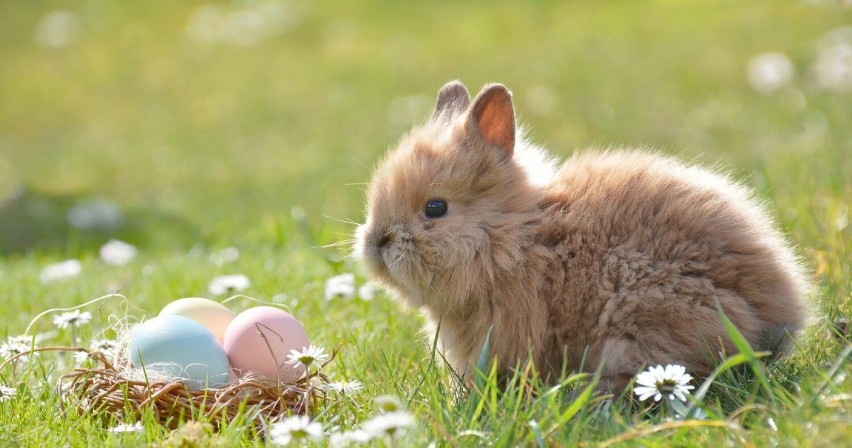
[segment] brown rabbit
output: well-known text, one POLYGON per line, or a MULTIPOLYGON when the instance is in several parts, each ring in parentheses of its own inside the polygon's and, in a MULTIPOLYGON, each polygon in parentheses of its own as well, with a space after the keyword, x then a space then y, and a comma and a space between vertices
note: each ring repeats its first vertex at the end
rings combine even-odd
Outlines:
POLYGON ((591 152, 575 155, 557 171, 542 151, 521 139, 517 131, 510 91, 500 84, 487 85, 472 102, 464 86, 456 81, 442 87, 431 120, 410 132, 378 166, 369 188, 367 222, 358 228, 356 249, 378 281, 409 305, 424 311, 433 329, 440 325, 439 339, 444 356, 469 380, 489 329, 493 326, 489 354, 494 356, 503 374, 531 357, 542 374, 554 381, 564 370, 602 368, 602 385, 622 388, 648 364, 683 364, 692 375, 708 375, 721 353, 735 353, 717 311, 717 303, 755 349, 782 352, 789 336, 803 327, 806 284, 799 264, 770 217, 746 188, 717 173, 640 150, 591 152))

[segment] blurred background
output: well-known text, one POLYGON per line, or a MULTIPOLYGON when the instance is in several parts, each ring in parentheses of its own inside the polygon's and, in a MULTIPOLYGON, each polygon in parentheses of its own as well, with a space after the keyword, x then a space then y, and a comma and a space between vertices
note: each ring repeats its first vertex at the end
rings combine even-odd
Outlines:
POLYGON ((296 240, 319 245, 347 239, 354 221, 363 220, 363 188, 377 159, 410 127, 429 115, 438 89, 448 80, 461 79, 474 94, 485 82, 503 82, 514 92, 517 112, 531 139, 563 158, 588 146, 645 145, 693 161, 724 167, 759 191, 797 244, 815 248, 819 233, 843 231, 848 225, 852 178, 852 14, 849 1, 654 1, 414 2, 271 0, 221 2, 72 0, 0 2, 0 256, 19 257, 35 252, 63 257, 86 255, 112 237, 127 241, 150 253, 182 252, 193 246, 289 244, 296 240))

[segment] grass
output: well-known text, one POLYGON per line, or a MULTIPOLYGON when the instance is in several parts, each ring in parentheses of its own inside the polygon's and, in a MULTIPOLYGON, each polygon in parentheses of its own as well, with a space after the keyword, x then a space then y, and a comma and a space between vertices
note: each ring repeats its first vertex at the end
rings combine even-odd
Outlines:
MULTIPOLYGON (((366 389, 318 416, 325 427, 351 428, 375 414, 374 396, 397 395, 419 423, 398 445, 476 446, 480 445, 757 446, 843 446, 851 438, 848 339, 831 335, 831 322, 852 315, 852 138, 850 94, 816 87, 811 69, 825 35, 850 22, 852 11, 831 1, 473 2, 463 4, 358 2, 327 4, 295 0, 280 2, 278 30, 245 47, 227 35, 214 42, 193 40, 189 29, 205 2, 130 2, 86 1, 3 2, 0 8, 0 197, 0 292, 4 308, 0 336, 21 334, 35 315, 49 308, 74 306, 116 290, 128 298, 89 308, 96 318, 80 332, 87 339, 109 325, 108 315, 150 316, 176 297, 208 296, 207 285, 216 275, 240 273, 251 278, 250 296, 287 305, 303 323, 315 344, 342 349, 328 371, 336 378, 362 381, 366 389), (719 375, 703 400, 709 420, 667 421, 664 411, 583 393, 589 377, 568 375, 559 388, 539 384, 532 374, 520 374, 501 389, 486 372, 468 398, 459 397, 441 359, 421 333, 421 318, 382 295, 371 301, 323 300, 324 280, 337 273, 362 271, 340 248, 325 246, 350 238, 354 223, 363 219, 363 187, 376 160, 406 129, 426 116, 439 86, 458 77, 474 90, 489 81, 502 81, 514 91, 518 113, 534 139, 561 157, 588 146, 648 145, 687 160, 724 167, 759 192, 813 274, 815 323, 792 356, 765 368, 756 359, 719 375), (746 80, 749 58, 772 50, 787 54, 797 73, 788 86, 767 96, 756 92, 746 80), (69 226, 65 216, 75 204, 92 199, 108 200, 123 210, 123 224, 110 228, 82 230, 69 226), (66 48, 43 48, 34 36, 42 18, 60 8, 77 16, 79 32, 66 48), (124 267, 107 266, 98 259, 97 248, 112 236, 138 245, 140 256, 124 267), (44 265, 72 257, 82 260, 82 274, 66 281, 43 284, 38 279, 44 265), (209 254, 231 245, 240 249, 239 260, 221 265, 210 263, 209 254)), ((114 434, 98 414, 78 415, 63 407, 56 379, 70 369, 71 356, 44 354, 28 367, 0 371, 2 382, 17 389, 17 397, 0 404, 0 446, 119 446, 189 441, 227 446, 265 444, 237 420, 218 432, 191 425, 174 434, 144 415, 142 433, 114 434)), ((56 332, 46 343, 60 345, 71 342, 68 330, 56 332)), ((228 13, 259 2, 216 3, 228 13)), ((47 317, 36 323, 37 332, 55 331, 47 317)), ((237 299, 234 309, 250 305, 237 299)))

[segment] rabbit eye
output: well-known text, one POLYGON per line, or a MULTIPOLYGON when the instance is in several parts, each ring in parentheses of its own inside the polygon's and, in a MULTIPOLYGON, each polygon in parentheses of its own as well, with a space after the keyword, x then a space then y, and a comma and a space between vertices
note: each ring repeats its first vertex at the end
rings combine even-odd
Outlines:
POLYGON ((448 210, 448 206, 446 201, 438 199, 434 199, 427 202, 425 206, 424 211, 425 215, 430 218, 436 218, 444 216, 448 210))

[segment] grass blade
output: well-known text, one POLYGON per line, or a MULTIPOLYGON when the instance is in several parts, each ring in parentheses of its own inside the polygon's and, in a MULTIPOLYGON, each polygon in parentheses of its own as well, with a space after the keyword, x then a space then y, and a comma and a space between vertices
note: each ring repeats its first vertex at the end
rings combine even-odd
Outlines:
POLYGON ((763 366, 759 360, 759 357, 766 356, 766 352, 756 353, 742 334, 733 323, 726 315, 717 301, 717 308, 720 318, 727 333, 733 343, 740 353, 744 355, 748 364, 762 386, 769 395, 771 401, 775 404, 776 399, 763 366))
POLYGON ((479 357, 477 365, 477 369, 481 372, 485 372, 487 367, 488 359, 488 355, 490 347, 490 341, 491 337, 494 327, 493 323, 489 328, 479 357))
POLYGON ((471 406, 474 410, 471 421, 476 421, 482 413, 485 403, 486 392, 485 388, 486 384, 490 383, 493 375, 496 379, 496 363, 492 363, 492 368, 487 370, 486 369, 488 361, 488 354, 490 347, 490 341, 494 326, 491 324, 485 338, 475 371, 473 373, 474 376, 473 381, 472 401, 471 406))
POLYGON ((550 428, 547 432, 548 436, 564 425, 582 409, 589 401, 598 384, 599 375, 597 373, 590 384, 577 396, 566 410, 560 414, 558 419, 550 428))
POLYGON ((474 374, 474 384, 475 388, 481 391, 484 384, 485 374, 488 370, 488 357, 490 346, 490 341, 494 327, 494 325, 491 325, 486 335, 480 354, 474 374))
POLYGON ((691 403, 685 418, 689 419, 694 417, 700 408, 699 408, 698 404, 703 402, 703 400, 709 389, 712 384, 718 376, 732 368, 747 362, 747 358, 745 354, 740 353, 728 358, 715 368, 713 372, 708 376, 696 392, 690 395, 691 403))
POLYGON ((820 398, 828 388, 836 384, 835 378, 852 356, 852 344, 848 344, 838 359, 826 375, 826 378, 822 385, 817 390, 817 391, 810 400, 810 404, 814 405, 820 398))

